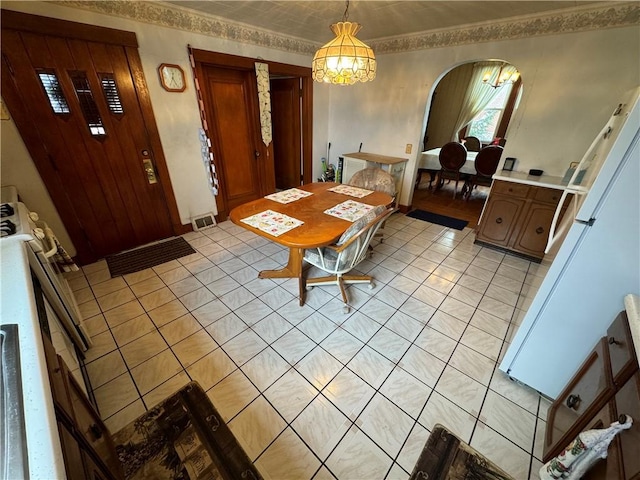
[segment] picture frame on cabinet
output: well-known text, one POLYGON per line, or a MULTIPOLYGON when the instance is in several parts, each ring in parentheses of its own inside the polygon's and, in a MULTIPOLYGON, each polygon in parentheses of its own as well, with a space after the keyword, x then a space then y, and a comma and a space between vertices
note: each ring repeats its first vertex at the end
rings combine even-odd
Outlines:
POLYGON ((515 165, 516 159, 517 158, 511 157, 507 157, 505 160, 502 170, 507 171, 513 171, 515 165))

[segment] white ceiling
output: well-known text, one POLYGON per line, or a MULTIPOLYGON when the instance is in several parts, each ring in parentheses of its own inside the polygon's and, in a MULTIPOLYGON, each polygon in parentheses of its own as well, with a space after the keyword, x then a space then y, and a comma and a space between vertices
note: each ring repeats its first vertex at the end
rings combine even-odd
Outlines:
MULTIPOLYGON (((582 6, 602 5, 603 1, 466 1, 352 0, 349 5, 349 21, 360 23, 363 27, 358 37, 365 41, 417 33, 432 30, 505 20, 509 18, 551 13, 582 6)), ((342 20, 345 9, 345 1, 287 1, 265 0, 245 1, 239 0, 227 1, 168 0, 164 2, 231 21, 296 37, 323 45, 334 37, 328 26, 342 20)))

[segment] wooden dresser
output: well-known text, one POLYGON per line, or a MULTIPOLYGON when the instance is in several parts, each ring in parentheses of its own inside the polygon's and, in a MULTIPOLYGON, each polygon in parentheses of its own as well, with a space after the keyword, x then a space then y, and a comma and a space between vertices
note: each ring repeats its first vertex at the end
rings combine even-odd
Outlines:
POLYGON ((597 463, 584 478, 589 480, 602 479, 640 479, 640 372, 627 316, 623 310, 615 319, 608 329, 606 336, 601 339, 574 376, 551 406, 548 412, 543 461, 546 462, 558 454, 583 430, 606 428, 622 415, 630 415, 634 421, 631 429, 623 431, 615 437, 608 450, 608 458, 597 463))

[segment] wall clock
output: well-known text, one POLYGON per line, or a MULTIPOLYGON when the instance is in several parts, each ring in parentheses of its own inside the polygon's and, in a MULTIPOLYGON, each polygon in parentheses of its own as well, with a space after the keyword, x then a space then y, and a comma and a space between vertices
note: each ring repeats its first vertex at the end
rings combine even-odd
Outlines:
POLYGON ((183 69, 178 65, 162 63, 158 68, 159 75, 161 84, 164 89, 170 92, 183 92, 186 88, 185 75, 183 69))

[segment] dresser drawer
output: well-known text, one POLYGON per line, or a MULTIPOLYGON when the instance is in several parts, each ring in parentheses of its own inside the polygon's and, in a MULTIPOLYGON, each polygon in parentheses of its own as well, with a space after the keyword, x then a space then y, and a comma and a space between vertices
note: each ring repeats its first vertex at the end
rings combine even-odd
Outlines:
POLYGON ((629 327, 626 312, 622 311, 615 319, 607 331, 607 338, 612 371, 612 377, 615 385, 620 386, 638 369, 638 365, 634 349, 633 341, 629 327))
POLYGON ((544 462, 558 454, 588 423, 595 413, 601 409, 607 400, 613 396, 613 384, 611 378, 606 339, 601 340, 587 358, 565 389, 552 405, 549 410, 547 432, 546 430, 544 462))
POLYGON ((562 194, 562 190, 540 187, 533 187, 534 194, 533 195, 534 200, 538 202, 545 203, 553 204, 554 206, 558 204, 560 200, 562 194))
POLYGON ((528 194, 531 187, 528 185, 509 182, 498 181, 494 181, 492 188, 491 193, 496 193, 516 197, 526 198, 528 194))
POLYGON ((623 466, 626 479, 640 479, 640 372, 636 372, 615 395, 616 410, 618 415, 626 414, 633 418, 633 424, 629 430, 623 430, 618 436, 620 441, 621 451, 623 459, 623 466))

